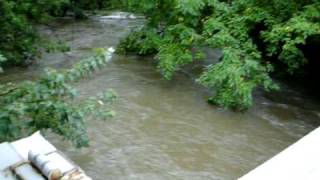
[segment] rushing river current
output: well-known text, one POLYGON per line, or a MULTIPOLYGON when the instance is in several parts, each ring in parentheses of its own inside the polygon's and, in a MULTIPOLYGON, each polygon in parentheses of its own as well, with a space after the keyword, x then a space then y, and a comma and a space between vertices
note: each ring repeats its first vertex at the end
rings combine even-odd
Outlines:
MULTIPOLYGON (((50 137, 51 141, 87 172, 93 179, 100 180, 197 180, 231 180, 236 179, 270 158, 318 126, 320 121, 320 106, 309 97, 289 88, 283 85, 283 92, 267 95, 259 89, 255 94, 255 106, 245 113, 233 112, 207 104, 208 90, 198 85, 185 73, 177 73, 172 81, 163 80, 151 59, 134 56, 125 56, 115 55, 107 67, 96 73, 93 77, 87 78, 76 84, 80 92, 81 97, 87 97, 110 88, 116 91, 119 96, 113 107, 117 114, 115 118, 106 121, 88 120, 88 131, 90 138, 90 148, 76 149, 64 142, 58 137, 50 137)), ((93 48, 116 46, 120 39, 126 35, 134 27, 142 25, 142 20, 134 19, 109 19, 101 17, 93 17, 86 21, 60 20, 50 27, 39 27, 42 34, 51 38, 57 38, 65 41, 71 46, 71 51, 66 53, 58 53, 44 54, 42 59, 34 65, 27 68, 17 68, 11 69, 1 76, 0 82, 18 82, 25 79, 33 79, 39 76, 45 67, 64 68, 68 67, 78 59, 89 56, 93 48)))

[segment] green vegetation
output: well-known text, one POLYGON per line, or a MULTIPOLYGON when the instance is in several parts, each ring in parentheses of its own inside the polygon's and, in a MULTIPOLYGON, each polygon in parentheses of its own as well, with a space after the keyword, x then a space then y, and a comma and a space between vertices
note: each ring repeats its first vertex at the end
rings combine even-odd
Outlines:
POLYGON ((204 58, 204 53, 201 47, 221 48, 223 54, 220 62, 209 65, 198 78, 197 82, 211 89, 213 95, 209 100, 210 102, 227 107, 242 110, 249 108, 253 102, 252 93, 256 88, 261 87, 268 91, 280 89, 270 78, 271 73, 279 71, 285 71, 289 74, 294 74, 308 62, 301 46, 306 45, 308 40, 313 39, 320 35, 320 2, 316 0, 307 0, 303 1, 297 0, 273 0, 269 1, 253 0, 237 0, 233 1, 213 0, 176 0, 172 1, 164 0, 127 0, 127 9, 146 15, 147 23, 143 29, 133 33, 122 42, 118 49, 121 52, 134 52, 141 55, 154 54, 158 62, 158 67, 165 79, 171 79, 174 73, 185 65, 204 58))
POLYGON ((115 92, 109 91, 100 94, 87 100, 81 100, 82 104, 75 99, 78 91, 70 86, 70 83, 77 81, 90 74, 97 69, 105 65, 111 57, 111 52, 106 52, 100 49, 96 56, 92 57, 74 65, 73 68, 59 72, 52 69, 47 69, 44 75, 36 82, 24 82, 18 85, 10 84, 0 85, 0 141, 8 140, 12 140, 34 132, 34 131, 47 129, 62 136, 68 140, 72 141, 75 145, 79 147, 88 145, 88 139, 85 126, 85 118, 91 115, 102 118, 109 118, 113 116, 114 112, 106 108, 116 97, 115 92))

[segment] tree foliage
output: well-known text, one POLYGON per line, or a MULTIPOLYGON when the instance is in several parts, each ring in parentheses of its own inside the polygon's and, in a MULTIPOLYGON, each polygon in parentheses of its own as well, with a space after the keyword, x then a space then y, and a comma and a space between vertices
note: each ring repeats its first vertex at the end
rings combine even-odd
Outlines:
POLYGON ((88 145, 88 140, 85 123, 85 118, 91 115, 97 116, 100 118, 109 118, 113 116, 114 112, 108 109, 108 105, 115 99, 116 95, 113 91, 108 91, 86 100, 80 101, 76 99, 77 95, 77 91, 69 84, 89 75, 96 70, 104 66, 111 57, 111 51, 107 51, 99 50, 96 56, 83 60, 79 63, 74 65, 71 69, 64 70, 60 72, 52 69, 47 69, 44 75, 36 82, 27 81, 17 85, 11 84, 0 85, 0 141, 16 139, 32 133, 38 130, 49 130, 62 136, 68 140, 72 141, 75 145, 79 147, 88 145))
POLYGON ((273 0, 269 1, 257 0, 236 0, 232 1, 216 0, 176 0, 172 1, 166 0, 127 0, 127 8, 138 13, 143 13, 148 21, 144 28, 133 33, 123 40, 118 49, 121 52, 135 52, 141 55, 154 54, 158 62, 158 66, 165 79, 171 79, 172 75, 184 65, 203 58, 203 46, 222 49, 222 55, 220 62, 212 64, 205 68, 197 81, 201 84, 212 89, 212 96, 209 101, 224 106, 244 110, 252 105, 252 93, 258 87, 262 87, 267 91, 279 88, 269 76, 280 63, 289 74, 293 74, 308 62, 300 46, 306 44, 307 39, 320 35, 320 2, 316 0, 273 0))
MULTIPOLYGON (((0 1, 0 26, 1 24, 0 32, 1 36, 0 37, 0 53, 7 59, 9 63, 14 64, 20 64, 24 61, 30 59, 32 55, 36 54, 36 49, 35 44, 33 44, 36 40, 36 38, 32 28, 27 20, 25 15, 16 13, 15 10, 16 10, 15 3, 10 1, 0 1)), ((5 62, 0 61, 0 65, 5 62)))

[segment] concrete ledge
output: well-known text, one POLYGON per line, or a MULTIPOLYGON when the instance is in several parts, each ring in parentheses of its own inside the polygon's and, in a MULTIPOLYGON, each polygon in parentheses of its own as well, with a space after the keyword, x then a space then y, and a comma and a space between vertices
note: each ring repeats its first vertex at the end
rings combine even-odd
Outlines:
POLYGON ((318 128, 313 131, 280 153, 242 177, 238 180, 320 180, 320 128, 318 128))

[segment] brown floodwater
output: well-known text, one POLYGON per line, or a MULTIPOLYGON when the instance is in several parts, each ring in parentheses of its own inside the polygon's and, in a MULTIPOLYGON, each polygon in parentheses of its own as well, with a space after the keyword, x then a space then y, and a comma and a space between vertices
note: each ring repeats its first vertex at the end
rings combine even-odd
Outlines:
MULTIPOLYGON (((88 120, 88 132, 91 140, 89 148, 77 149, 64 142, 58 137, 50 137, 51 141, 56 145, 87 172, 93 179, 100 180, 132 180, 229 180, 236 179, 279 152, 318 126, 320 121, 320 106, 312 98, 302 94, 283 85, 283 92, 266 95, 263 91, 259 90, 255 93, 255 106, 245 113, 232 112, 206 103, 206 99, 209 95, 208 90, 195 83, 193 79, 186 73, 177 73, 172 81, 163 80, 151 59, 134 56, 125 56, 115 55, 107 67, 96 73, 93 77, 87 78, 76 84, 82 98, 91 96, 110 88, 116 91, 119 96, 113 107, 117 114, 115 118, 106 121, 88 120)), ((90 55, 92 48, 116 46, 120 38, 124 37, 132 28, 141 26, 144 21, 131 19, 109 19, 98 17, 93 17, 86 21, 60 20, 50 27, 39 27, 44 37, 65 40, 70 46, 72 51, 65 53, 56 53, 44 54, 42 59, 35 64, 27 68, 16 68, 7 70, 5 74, 1 75, 0 82, 19 82, 26 79, 36 79, 45 67, 64 68, 68 67, 79 59, 90 55)), ((214 55, 210 58, 219 57, 214 55)))

